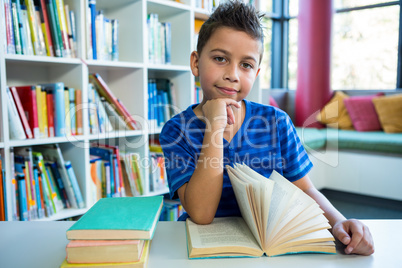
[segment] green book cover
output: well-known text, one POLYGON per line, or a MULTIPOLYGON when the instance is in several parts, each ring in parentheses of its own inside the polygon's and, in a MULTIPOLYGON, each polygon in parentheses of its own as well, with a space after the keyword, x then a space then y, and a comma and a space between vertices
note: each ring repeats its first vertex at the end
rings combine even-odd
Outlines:
POLYGON ((151 197, 130 197, 108 198, 102 198, 96 203, 73 225, 67 231, 67 239, 73 239, 143 239, 148 240, 152 239, 161 211, 163 204, 163 196, 153 196, 151 197))

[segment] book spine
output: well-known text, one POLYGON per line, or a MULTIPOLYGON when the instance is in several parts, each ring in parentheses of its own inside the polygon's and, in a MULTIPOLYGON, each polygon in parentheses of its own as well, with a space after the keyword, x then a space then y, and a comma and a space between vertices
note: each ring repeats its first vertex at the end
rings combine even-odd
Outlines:
POLYGON ((25 114, 22 104, 17 91, 15 87, 13 87, 9 88, 10 91, 17 109, 19 117, 20 118, 23 125, 26 137, 30 139, 33 138, 33 135, 28 121, 25 114))
POLYGON ((91 25, 91 31, 92 49, 92 55, 94 60, 96 60, 98 59, 97 54, 97 49, 96 30, 96 23, 95 25, 96 17, 96 0, 89 0, 88 2, 90 11, 91 25))
POLYGON ((20 34, 20 30, 18 16, 18 12, 16 4, 16 0, 12 0, 14 1, 11 1, 11 6, 13 25, 14 35, 15 49, 15 53, 18 54, 22 54, 22 50, 20 34))
POLYGON ((53 177, 53 175, 50 166, 49 166, 45 164, 44 167, 44 168, 46 172, 47 179, 47 183, 51 193, 52 203, 54 213, 56 213, 60 211, 64 208, 60 195, 57 189, 56 183, 53 177))
POLYGON ((84 207, 84 203, 80 188, 74 171, 70 161, 66 161, 65 164, 66 169, 74 191, 75 197, 77 201, 78 208, 82 208, 84 207))
POLYGON ((18 191, 19 202, 20 208, 19 206, 20 216, 20 220, 23 221, 28 221, 28 207, 27 202, 26 187, 26 183, 24 174, 17 174, 17 178, 19 193, 18 191))
POLYGON ((165 38, 165 63, 167 64, 171 64, 171 23, 169 22, 165 22, 164 24, 165 34, 164 32, 165 38))
POLYGON ((61 83, 55 83, 54 94, 54 104, 55 126, 55 136, 57 137, 61 137, 66 135, 65 116, 65 110, 64 89, 64 84, 60 82, 61 83))
POLYGON ((63 48, 63 56, 69 58, 71 58, 71 50, 70 48, 68 35, 67 26, 64 8, 64 1, 62 0, 55 0, 55 7, 56 7, 59 20, 59 23, 62 40, 63 48))
POLYGON ((93 59, 92 42, 92 22, 91 13, 91 9, 88 5, 88 7, 86 7, 86 33, 87 31, 86 38, 86 55, 87 59, 91 60, 93 59))
POLYGON ((34 166, 33 169, 33 179, 34 184, 33 185, 35 189, 36 200, 38 216, 39 219, 44 218, 45 214, 44 213, 44 209, 42 205, 42 199, 40 193, 40 188, 38 170, 36 166, 34 166))
POLYGON ((23 18, 20 1, 18 0, 16 1, 15 2, 17 11, 18 23, 20 37, 22 54, 26 55, 28 54, 27 47, 26 32, 24 24, 23 18))
POLYGON ((15 47, 14 32, 13 27, 13 23, 12 12, 11 3, 9 0, 5 0, 4 3, 5 19, 6 25, 6 29, 7 49, 7 53, 10 54, 15 54, 16 52, 15 47))
POLYGON ((7 93, 8 101, 7 105, 8 111, 8 118, 10 133, 10 138, 14 139, 18 139, 21 140, 26 138, 26 136, 22 122, 18 114, 18 112, 15 104, 11 94, 8 87, 7 88, 7 93))
MULTIPOLYGON (((28 122, 33 133, 33 137, 36 138, 40 138, 40 134, 38 122, 38 113, 36 99, 36 95, 35 86, 31 86, 27 87, 16 87, 16 90, 18 94, 18 96, 21 101, 21 103, 25 113, 28 114, 28 122)), ((13 92, 13 87, 11 89, 13 92)))
POLYGON ((54 12, 53 1, 54 0, 45 0, 45 3, 48 16, 49 20, 49 24, 52 40, 54 52, 55 57, 62 57, 62 45, 60 44, 59 35, 59 31, 57 27, 58 25, 56 22, 56 17, 54 12))
POLYGON ((112 51, 111 60, 114 61, 118 61, 119 59, 119 37, 118 33, 119 29, 119 22, 117 19, 113 19, 111 22, 112 26, 112 51))
POLYGON ((41 22, 42 30, 44 34, 47 56, 54 56, 54 49, 52 40, 48 13, 45 0, 40 0, 38 4, 40 5, 41 13, 41 22))
POLYGON ((71 124, 71 134, 73 135, 77 135, 76 124, 76 118, 77 116, 75 104, 76 100, 75 99, 75 90, 74 88, 70 88, 68 89, 69 95, 69 112, 71 121, 70 126, 71 124))
POLYGON ((96 38, 96 48, 94 51, 98 60, 105 60, 104 52, 105 48, 105 43, 104 38, 105 34, 104 25, 104 19, 103 10, 99 10, 97 13, 95 20, 96 38))
POLYGON ((49 128, 48 117, 47 98, 47 94, 45 88, 44 88, 40 86, 41 89, 39 93, 41 98, 41 104, 40 111, 42 114, 42 118, 44 126, 44 137, 49 137, 49 128))
MULTIPOLYGON (((40 138, 44 138, 47 137, 47 133, 45 137, 45 128, 43 115, 42 110, 43 104, 42 102, 41 87, 42 86, 38 85, 36 86, 35 87, 35 91, 37 107, 37 114, 39 130, 39 136, 40 138)), ((47 132, 47 128, 46 131, 47 132)))
POLYGON ((71 119, 72 113, 70 113, 70 107, 69 94, 68 87, 64 87, 64 96, 65 120, 65 130, 66 136, 70 136, 72 132, 71 131, 71 119))
POLYGON ((40 55, 47 55, 46 48, 45 40, 44 38, 44 34, 42 30, 42 23, 40 7, 38 6, 34 6, 34 8, 36 19, 36 27, 35 25, 38 34, 38 38, 40 47, 40 55))
POLYGON ((40 172, 40 183, 42 190, 44 203, 45 205, 45 213, 47 217, 53 215, 52 201, 51 192, 48 187, 47 182, 47 178, 46 171, 42 165, 43 165, 43 160, 38 159, 37 162, 38 169, 40 172))
POLYGON ((82 98, 82 92, 80 89, 76 89, 75 91, 76 109, 76 123, 77 135, 83 135, 83 117, 82 98))
POLYGON ((63 204, 64 209, 65 208, 69 208, 71 207, 68 198, 61 176, 58 170, 57 164, 56 162, 53 162, 49 163, 45 163, 46 167, 48 167, 50 175, 53 175, 52 183, 55 187, 55 190, 58 189, 58 192, 59 198, 63 204))
POLYGON ((48 137, 53 137, 55 136, 55 132, 54 113, 54 97, 53 90, 49 88, 45 88, 46 94, 47 113, 48 125, 48 137))
POLYGON ((40 47, 40 44, 38 32, 36 26, 38 25, 35 13, 35 9, 34 7, 33 0, 24 0, 26 6, 28 17, 29 24, 34 52, 35 55, 42 55, 42 51, 40 47))
POLYGON ((26 55, 34 55, 34 50, 32 41, 32 37, 30 27, 28 13, 25 5, 21 5, 21 14, 24 31, 24 34, 26 42, 26 55))
POLYGON ((106 185, 105 183, 106 193, 106 197, 112 197, 111 188, 111 179, 110 175, 111 165, 109 161, 104 161, 105 175, 106 185))
POLYGON ((116 155, 113 156, 113 161, 114 169, 113 167, 114 172, 114 176, 115 190, 115 197, 121 197, 121 187, 120 176, 118 168, 118 163, 116 155))
POLYGON ((72 31, 72 27, 70 19, 71 19, 70 14, 69 7, 68 5, 64 5, 64 8, 66 23, 68 37, 70 50, 71 54, 71 57, 76 58, 76 52, 74 48, 74 43, 72 31))
POLYGON ((70 23, 72 39, 73 39, 72 54, 73 54, 77 57, 78 57, 77 44, 77 30, 76 25, 75 12, 72 10, 70 10, 69 13, 70 23))

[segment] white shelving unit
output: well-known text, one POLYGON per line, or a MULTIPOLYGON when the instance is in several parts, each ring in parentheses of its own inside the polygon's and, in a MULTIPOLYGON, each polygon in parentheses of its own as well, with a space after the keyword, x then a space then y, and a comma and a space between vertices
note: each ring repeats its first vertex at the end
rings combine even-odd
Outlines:
MULTIPOLYGON (((194 18, 206 19, 210 13, 196 8, 193 0, 185 0, 181 3, 165 0, 96 0, 96 10, 103 10, 105 17, 119 19, 119 62, 90 60, 86 58, 86 9, 89 0, 63 0, 76 14, 78 54, 78 58, 63 58, 36 56, 14 55, 5 54, 5 48, 1 47, 0 52, 0 83, 1 87, 0 134, 0 151, 6 172, 6 182, 8 219, 11 219, 11 183, 10 148, 29 146, 35 147, 47 144, 58 143, 65 159, 72 162, 86 205, 84 209, 71 209, 65 210, 45 220, 57 220, 83 214, 93 204, 89 204, 89 182, 90 178, 89 147, 91 143, 107 143, 113 145, 119 145, 120 150, 138 152, 145 160, 149 155, 149 135, 158 135, 161 129, 148 129, 147 118, 148 111, 147 100, 147 87, 149 78, 164 78, 169 79, 174 83, 178 108, 184 111, 194 100, 194 78, 189 67, 190 56, 193 46, 194 18), (74 136, 43 139, 11 140, 9 136, 9 131, 7 109, 6 86, 14 86, 56 82, 63 82, 66 86, 82 89, 82 102, 85 108, 88 98, 88 77, 89 73, 99 73, 117 97, 123 101, 125 106, 143 127, 141 130, 120 131, 94 135, 89 133, 88 114, 84 112, 83 123, 85 133, 81 136, 74 136), (148 13, 157 13, 160 21, 171 22, 172 40, 171 64, 167 65, 148 64, 147 17, 148 13)), ((249 99, 256 101, 260 101, 260 94, 258 80, 249 99)), ((145 184, 145 189, 149 189, 149 169, 142 168, 142 174, 145 184)), ((153 192, 145 191, 145 195, 157 195, 167 193, 167 188, 153 192)), ((0 32, 1 40, 6 37, 1 27, 0 32)))

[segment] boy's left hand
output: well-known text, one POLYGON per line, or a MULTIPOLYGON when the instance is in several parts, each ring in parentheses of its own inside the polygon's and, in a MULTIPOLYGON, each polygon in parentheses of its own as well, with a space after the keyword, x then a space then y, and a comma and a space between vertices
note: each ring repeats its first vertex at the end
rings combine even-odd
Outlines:
POLYGON ((348 254, 370 255, 374 253, 374 246, 373 239, 370 232, 368 227, 359 221, 354 219, 351 219, 338 222, 333 226, 332 231, 333 236, 347 246, 345 249, 345 253, 348 254))

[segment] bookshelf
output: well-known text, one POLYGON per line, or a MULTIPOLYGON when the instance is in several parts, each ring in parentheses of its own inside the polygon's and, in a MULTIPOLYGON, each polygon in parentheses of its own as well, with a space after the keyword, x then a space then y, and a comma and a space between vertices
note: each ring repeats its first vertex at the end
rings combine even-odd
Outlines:
MULTIPOLYGON (((2 41, 0 52, 0 83, 1 87, 0 118, 0 150, 6 174, 6 199, 8 220, 12 220, 11 203, 11 162, 10 148, 29 147, 34 148, 56 143, 60 146, 64 159, 71 161, 85 202, 85 207, 81 209, 66 209, 44 220, 59 220, 84 214, 91 205, 90 196, 90 157, 89 148, 92 143, 118 145, 121 151, 138 153, 140 157, 146 159, 150 157, 149 146, 149 137, 158 137, 162 127, 151 127, 148 123, 148 79, 164 78, 170 80, 174 85, 178 110, 184 110, 194 102, 194 79, 189 66, 189 58, 194 46, 194 18, 207 19, 209 12, 195 7, 194 0, 184 0, 180 3, 166 0, 96 0, 96 10, 103 10, 105 17, 119 19, 119 61, 92 60, 87 58, 87 14, 88 0, 63 0, 75 13, 77 30, 77 58, 68 58, 7 54, 2 41), (10 139, 7 108, 6 87, 33 84, 63 82, 67 86, 82 89, 82 103, 85 109, 88 102, 88 75, 92 73, 99 73, 117 98, 121 99, 130 113, 141 126, 141 130, 122 130, 97 134, 90 134, 88 113, 83 112, 83 135, 35 139, 17 140, 10 139), (149 64, 148 50, 147 14, 157 13, 161 22, 171 22, 171 64, 149 64)), ((141 173, 145 186, 144 195, 159 195, 168 193, 168 188, 149 191, 149 182, 150 172, 148 168, 142 168, 141 173)), ((261 95, 257 81, 249 99, 258 102, 261 95)), ((2 40, 7 36, 1 26, 0 35, 2 40)))

